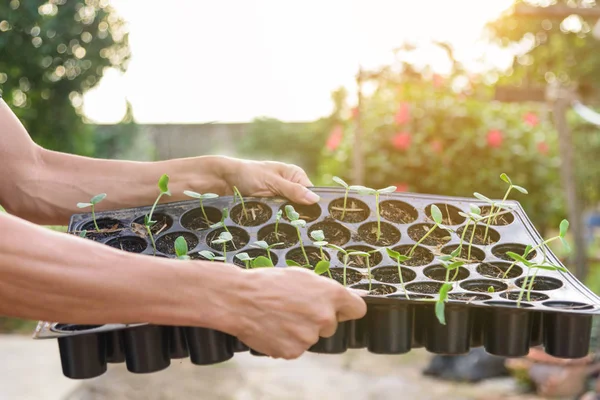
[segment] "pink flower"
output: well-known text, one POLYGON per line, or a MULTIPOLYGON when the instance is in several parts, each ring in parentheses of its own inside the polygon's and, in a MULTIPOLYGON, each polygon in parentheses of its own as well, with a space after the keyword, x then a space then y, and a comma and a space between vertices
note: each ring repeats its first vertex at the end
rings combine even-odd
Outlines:
POLYGON ((525 124, 530 125, 528 126, 534 127, 539 124, 539 120, 538 116, 534 113, 533 112, 529 112, 525 114, 523 118, 525 124))
POLYGON ((431 140, 430 145, 431 151, 437 154, 438 154, 442 153, 443 149, 443 144, 441 140, 437 139, 436 139, 432 141, 431 140))
POLYGON ((412 139, 410 133, 406 132, 401 132, 397 134, 392 138, 391 142, 393 146, 394 147, 399 150, 407 150, 411 145, 412 139))
POLYGON ((340 125, 336 125, 331 132, 330 135, 327 140, 326 144, 326 148, 330 150, 331 151, 333 151, 337 149, 341 143, 343 138, 343 127, 340 125))
POLYGON ((397 187, 396 192, 407 192, 409 188, 409 185, 406 183, 403 182, 399 183, 395 183, 397 184, 393 185, 397 187))
POLYGON ((503 139, 503 135, 501 131, 497 130, 490 130, 487 135, 487 142, 489 147, 498 148, 502 145, 503 139))
POLYGON ((537 148, 540 153, 544 155, 546 155, 548 154, 550 149, 548 144, 544 141, 541 142, 537 144, 537 148))
POLYGON ((405 102, 401 103, 396 113, 395 118, 395 122, 400 125, 404 124, 408 122, 410 118, 410 115, 409 104, 405 102))

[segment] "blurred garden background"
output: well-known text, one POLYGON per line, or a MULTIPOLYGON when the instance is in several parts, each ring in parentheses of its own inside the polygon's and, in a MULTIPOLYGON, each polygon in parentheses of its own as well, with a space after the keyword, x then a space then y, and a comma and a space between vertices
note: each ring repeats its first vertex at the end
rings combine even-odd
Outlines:
MULTIPOLYGON (((470 197, 475 190, 495 198, 503 194, 502 171, 530 192, 517 197, 542 234, 549 234, 570 214, 566 198, 565 165, 557 123, 566 118, 572 155, 572 183, 581 217, 586 267, 580 277, 600 294, 600 249, 597 239, 586 230, 586 222, 600 210, 600 129, 591 111, 600 103, 600 6, 593 0, 468 0, 389 1, 379 0, 278 2, 265 0, 216 2, 183 0, 164 2, 149 0, 3 0, 0 4, 0 92, 38 144, 51 149, 95 157, 152 160, 207 154, 218 154, 293 162, 303 167, 317 185, 330 185, 333 174, 352 182, 377 187, 395 185, 402 191, 470 197), (557 107, 557 90, 570 93, 565 108, 557 107), (574 103, 590 107, 578 113, 574 103)), ((0 331, 22 330, 23 322, 0 318, 0 331)), ((574 259, 563 253, 568 267, 575 271, 574 259)))

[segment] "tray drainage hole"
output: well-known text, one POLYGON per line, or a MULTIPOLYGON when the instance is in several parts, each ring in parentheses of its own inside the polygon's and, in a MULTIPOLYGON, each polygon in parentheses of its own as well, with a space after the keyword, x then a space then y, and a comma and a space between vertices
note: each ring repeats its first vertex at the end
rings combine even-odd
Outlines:
MULTIPOLYGON (((286 261, 289 260, 293 261, 302 266, 306 265, 306 260, 302 251, 302 250, 299 246, 288 251, 285 256, 286 261)), ((314 246, 304 246, 305 251, 309 261, 311 268, 313 268, 318 262, 322 260, 320 249, 314 246)), ((330 256, 327 250, 322 250, 326 260, 330 260, 330 256)))
POLYGON ((175 250, 174 245, 175 241, 179 236, 183 236, 188 246, 189 250, 193 249, 198 245, 199 241, 197 237, 193 234, 188 232, 173 232, 164 235, 155 240, 157 250, 164 254, 173 255, 175 254, 175 250))
POLYGON ((480 301, 488 300, 492 298, 492 296, 484 294, 478 293, 450 293, 448 296, 450 300, 465 301, 465 302, 480 301))
POLYGON ((491 306, 496 306, 512 308, 529 308, 533 307, 533 305, 523 302, 519 303, 515 301, 489 300, 491 301, 486 301, 485 304, 491 306))
POLYGON ((328 243, 333 244, 339 246, 343 246, 350 241, 351 234, 349 230, 340 224, 336 222, 320 222, 311 226, 309 230, 309 237, 311 232, 318 230, 322 230, 324 234, 325 239, 328 243))
POLYGON ((339 198, 330 202, 328 208, 331 217, 337 220, 348 223, 359 223, 364 221, 370 216, 370 209, 366 203, 353 197, 348 197, 346 201, 346 211, 344 214, 344 198, 339 198), (342 220, 342 214, 344 217, 342 220))
POLYGON ((51 328, 52 331, 61 332, 74 332, 85 331, 95 329, 101 327, 105 325, 94 325, 72 324, 67 324, 59 323, 52 327, 51 328))
MULTIPOLYGON (((238 227, 228 226, 227 228, 233 237, 232 241, 228 242, 225 247, 227 251, 237 251, 247 245, 250 239, 249 234, 243 229, 238 227)), ((223 244, 212 243, 215 240, 217 240, 220 234, 226 230, 223 228, 219 228, 208 233, 206 239, 206 244, 213 249, 223 252, 223 244)))
POLYGON ((234 206, 231 210, 231 219, 236 223, 243 226, 255 226, 262 225, 270 219, 272 215, 272 211, 270 207, 263 203, 255 201, 245 201, 244 205, 246 210, 246 215, 243 211, 243 208, 241 203, 234 206))
MULTIPOLYGON (((534 292, 530 292, 528 298, 528 293, 524 292, 520 300, 532 301, 532 302, 548 300, 549 296, 543 293, 534 292)), ((508 292, 502 293, 499 296, 505 299, 516 301, 519 299, 520 293, 519 291, 512 291, 508 292)))
POLYGON ((509 288, 505 283, 493 280, 478 279, 480 280, 475 280, 465 281, 460 283, 460 287, 465 290, 473 292, 482 293, 493 293, 505 291, 509 288))
MULTIPOLYGON (((397 292, 397 290, 394 286, 382 284, 373 283, 371 286, 371 290, 369 295, 379 295, 381 296, 397 292)), ((369 290, 369 284, 368 283, 364 284, 360 284, 354 285, 350 288, 364 290, 369 290)))
POLYGON ((408 284, 405 286, 406 290, 417 293, 422 294, 437 294, 442 287, 442 283, 438 282, 414 282, 408 284))
MULTIPOLYGON (((503 226, 511 224, 515 218, 513 212, 507 212, 497 216, 496 218, 491 221, 490 225, 499 226, 503 226)), ((481 206, 481 215, 486 216, 490 214, 491 208, 490 206, 481 206)), ((495 209, 493 214, 496 214, 497 209, 495 209)))
MULTIPOLYGON (((247 251, 244 251, 250 256, 248 257, 255 258, 260 256, 267 257, 268 257, 267 252, 266 250, 262 249, 251 249, 247 251)), ((246 266, 244 262, 235 256, 233 259, 233 263, 243 268, 247 267, 246 266)), ((278 259, 277 255, 272 252, 270 252, 270 256, 273 263, 273 265, 277 265, 278 261, 278 259)))
POLYGON ((517 265, 513 265, 507 262, 492 262, 488 263, 482 263, 477 266, 477 272, 486 277, 493 278, 502 279, 508 270, 507 278, 515 278, 521 275, 523 271, 521 267, 517 265))
MULTIPOLYGON (((434 203, 440 210, 442 214, 443 220, 443 225, 455 225, 462 224, 467 219, 459 214, 462 210, 454 206, 444 203, 434 203)), ((425 212, 428 218, 431 219, 431 205, 429 205, 425 208, 425 212)))
POLYGON ((291 205, 294 207, 295 211, 299 213, 301 219, 305 220, 308 223, 317 220, 321 215, 321 209, 318 203, 310 205, 304 205, 293 203, 288 202, 279 208, 283 211, 283 219, 289 221, 285 212, 285 205, 291 205))
MULTIPOLYGON (((395 284, 400 284, 401 282, 399 278, 398 267, 396 266, 387 266, 383 267, 379 267, 372 270, 372 272, 374 279, 380 282, 395 284)), ((410 269, 405 267, 401 267, 402 280, 405 284, 408 282, 413 281, 416 277, 416 273, 410 269)))
MULTIPOLYGON (((422 266, 430 264, 434 260, 434 256, 432 252, 428 249, 420 245, 416 247, 411 256, 411 258, 401 264, 408 266, 422 266)), ((391 249, 405 256, 408 256, 414 246, 412 245, 399 245, 391 249)))
POLYGON ((395 244, 399 241, 401 236, 399 230, 389 223, 381 221, 381 234, 379 240, 377 240, 377 222, 373 221, 362 224, 358 229, 358 233, 361 239, 371 245, 378 246, 389 246, 395 244))
POLYGON ((418 211, 412 206, 407 203, 401 201, 395 200, 387 200, 380 202, 380 212, 382 217, 389 221, 399 224, 408 224, 414 222, 418 217, 418 211))
MULTIPOLYGON (((347 266, 351 266, 359 268, 367 268, 365 257, 357 256, 349 256, 348 259, 347 266)), ((369 263, 370 267, 378 266, 382 261, 383 258, 381 252, 377 251, 372 253, 369 258, 369 263)), ((368 246, 358 245, 349 246, 343 250, 348 252, 357 251, 365 252, 369 252, 375 250, 375 248, 368 246)), ((344 260, 344 254, 338 251, 337 257, 339 261, 343 264, 344 260)))
MULTIPOLYGON (((451 240, 451 234, 445 230, 436 227, 429 236, 422 241, 421 244, 432 246, 437 246, 444 245, 451 240)), ((426 235, 429 230, 435 225, 432 224, 421 223, 412 225, 408 229, 408 235, 413 241, 418 242, 422 237, 426 235)))
POLYGON ((208 222, 203 214, 201 208, 196 208, 184 213, 180 220, 181 226, 192 231, 196 231, 210 228, 210 225, 214 224, 220 221, 222 217, 221 211, 216 208, 204 206, 204 210, 208 219, 208 222))
MULTIPOLYGON (((534 279, 533 283, 532 290, 541 291, 545 291, 554 290, 559 288, 563 286, 563 283, 559 280, 555 278, 540 276, 533 278, 534 279)), ((520 289, 522 286, 525 278, 521 278, 516 281, 515 285, 516 284, 520 289)), ((532 278, 529 276, 526 289, 528 289, 532 278)))
POLYGON ((589 310, 594 309, 594 305, 584 303, 567 301, 549 301, 542 303, 544 306, 557 309, 574 310, 589 310))
MULTIPOLYGON (((444 282, 446 278, 447 271, 445 267, 441 265, 433 265, 424 269, 423 274, 432 280, 444 282)), ((463 280, 469 277, 470 273, 465 267, 460 267, 457 269, 449 272, 449 281, 458 281, 463 280)))
MULTIPOLYGON (((346 268, 346 285, 351 285, 357 283, 361 281, 363 277, 362 273, 351 268, 346 268)), ((344 275, 343 268, 336 267, 330 269, 331 274, 333 279, 337 281, 338 283, 343 284, 343 277, 344 275)), ((328 276, 326 273, 322 276, 328 276)))
MULTIPOLYGON (((498 245, 492 248, 492 254, 498 258, 511 262, 514 261, 511 257, 506 254, 508 252, 513 252, 520 255, 524 254, 526 247, 525 245, 513 243, 505 244, 498 245)), ((534 250, 527 255, 526 259, 531 260, 537 255, 537 251, 534 250)))
POLYGON ((465 233, 465 226, 458 228, 457 233, 458 237, 462 237, 464 231, 464 239, 467 243, 471 241, 471 236, 473 235, 473 244, 480 245, 490 245, 495 243, 500 240, 500 234, 495 230, 491 228, 488 229, 486 235, 486 227, 479 225, 475 228, 475 233, 473 234, 473 226, 469 225, 466 229, 465 233))
POLYGON ((125 236, 109 240, 106 244, 111 247, 122 250, 127 252, 138 253, 142 253, 148 247, 148 243, 143 239, 139 237, 135 236, 125 236))
MULTIPOLYGON (((163 232, 167 231, 173 224, 173 219, 168 215, 161 213, 154 213, 152 216, 152 220, 156 221, 151 227, 150 229, 153 235, 156 235, 163 232)), ((145 217, 142 216, 135 219, 132 224, 131 229, 135 232, 144 237, 148 236, 147 235, 146 227, 144 225, 144 221, 145 217)))
POLYGON ((271 224, 264 227, 259 230, 257 236, 259 240, 267 242, 270 246, 276 243, 284 243, 274 248, 275 249, 280 249, 292 247, 298 242, 297 231, 293 226, 280 222, 277 228, 277 235, 275 232, 275 228, 276 224, 271 224))
POLYGON ((86 238, 96 241, 102 240, 109 237, 114 236, 118 234, 124 229, 124 225, 119 221, 115 219, 109 218, 101 218, 96 220, 100 232, 96 231, 96 228, 94 224, 93 220, 88 221, 81 224, 75 234, 79 235, 79 233, 85 230, 87 231, 86 238))
MULTIPOLYGON (((468 263, 473 263, 482 261, 485 259, 485 255, 484 251, 474 246, 470 246, 470 255, 469 252, 469 248, 468 244, 463 244, 459 256, 459 258, 468 263)), ((449 255, 460 246, 458 245, 449 245, 441 249, 442 253, 449 255)))

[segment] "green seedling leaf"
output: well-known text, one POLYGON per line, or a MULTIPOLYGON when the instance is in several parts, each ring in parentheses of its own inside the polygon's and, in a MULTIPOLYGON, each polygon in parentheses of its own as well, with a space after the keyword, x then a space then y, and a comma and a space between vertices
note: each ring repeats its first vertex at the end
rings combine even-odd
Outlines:
POLYGON ((510 185, 512 185, 512 181, 511 180, 506 173, 502 173, 500 176, 501 180, 502 180, 510 185))
POLYGON ((169 177, 167 174, 163 174, 160 178, 158 182, 158 186, 161 192, 165 194, 170 195, 169 188, 168 190, 169 177))
POLYGON ((474 204, 470 204, 470 213, 473 214, 477 215, 481 215, 481 208, 478 206, 474 204))
POLYGON ((327 245, 329 243, 325 241, 316 241, 312 243, 314 244, 314 245, 318 247, 323 247, 327 245))
POLYGON ((252 267, 254 268, 258 268, 273 267, 273 264, 270 259, 264 256, 258 256, 257 258, 252 261, 252 267))
POLYGON ((361 251, 350 251, 352 252, 348 252, 349 257, 350 256, 354 256, 369 257, 370 255, 369 253, 361 251))
POLYGON ((315 230, 310 233, 310 235, 314 241, 323 241, 325 240, 325 236, 323 231, 321 230, 315 230))
POLYGON ((147 213, 144 217, 144 225, 149 227, 150 226, 154 225, 157 222, 155 221, 150 220, 150 217, 147 213))
POLYGON ((533 263, 528 260, 521 255, 513 252, 506 252, 506 254, 514 260, 518 262, 520 262, 529 267, 533 265, 533 263))
POLYGON ((243 252, 240 253, 236 254, 236 256, 235 257, 242 261, 251 261, 254 259, 247 254, 249 253, 243 252))
POLYGON ((446 325, 445 316, 445 302, 448 296, 448 292, 452 289, 452 283, 444 283, 440 289, 439 293, 439 297, 436 302, 435 311, 436 316, 441 325, 446 325))
POLYGON ((334 182, 344 187, 345 188, 349 188, 349 186, 345 181, 340 178, 336 176, 335 175, 332 179, 334 182))
POLYGON ((462 248, 461 250, 461 246, 459 246, 454 250, 452 251, 450 255, 452 259, 453 258, 458 257, 460 255, 462 248))
POLYGON ((203 200, 218 198, 219 196, 218 194, 212 193, 206 193, 201 195, 203 200))
POLYGON ((87 234, 87 230, 82 230, 79 235, 80 237, 85 238, 87 234))
POLYGON ((493 286, 489 286, 487 290, 488 293, 494 293, 495 291, 494 287, 493 286))
POLYGON ((528 194, 528 191, 524 188, 520 186, 516 185, 512 185, 513 188, 520 192, 524 194, 528 194))
POLYGON ((188 246, 186 241, 184 237, 182 236, 178 236, 180 237, 177 237, 174 244, 175 252, 177 256, 178 257, 182 257, 187 255, 188 250, 188 246))
POLYGON ((283 215, 283 210, 279 210, 276 214, 276 221, 279 221, 283 215))
POLYGON ((344 254, 346 254, 346 251, 342 248, 336 245, 332 244, 328 244, 327 246, 344 254))
POLYGON ((91 204, 95 205, 99 203, 107 197, 107 195, 106 193, 102 193, 92 197, 92 198, 90 202, 91 204))
POLYGON ((208 250, 203 250, 198 252, 198 254, 204 258, 212 261, 213 260, 216 258, 216 255, 212 252, 208 250))
POLYGON ((219 240, 227 241, 231 241, 233 238, 233 237, 230 232, 224 231, 219 234, 219 240))
POLYGON ((314 271, 319 275, 320 275, 328 271, 330 267, 330 263, 329 261, 321 260, 316 265, 314 271))
POLYGON ((402 255, 400 253, 393 250, 389 248, 387 248, 385 249, 389 257, 396 259, 402 255))
POLYGON ((214 224, 210 225, 210 228, 219 228, 224 226, 224 223, 220 221, 221 222, 218 222, 214 224))
POLYGON ((570 246, 564 237, 559 237, 560 240, 563 246, 567 252, 569 252, 571 251, 571 247, 570 246))
POLYGON ((446 266, 447 269, 449 270, 453 270, 457 269, 463 265, 464 265, 464 262, 462 261, 456 261, 458 262, 454 262, 446 266))
POLYGON ((253 247, 255 247, 267 250, 269 249, 269 246, 267 242, 265 241, 257 241, 253 243, 253 247))
POLYGON ((193 191, 186 190, 183 192, 186 196, 198 199, 202 199, 202 195, 198 193, 193 191))
POLYGON ((89 207, 93 205, 92 203, 77 203, 77 207, 80 208, 80 209, 89 207))
POLYGON ((295 220, 293 220, 291 221, 291 225, 297 228, 304 228, 306 225, 306 221, 299 219, 295 220))
POLYGON ((431 216, 435 223, 438 224, 442 224, 443 220, 443 216, 441 211, 438 206, 437 206, 434 204, 432 204, 430 210, 431 216))
POLYGON ((372 195, 377 193, 378 192, 374 189, 359 185, 352 185, 354 186, 350 186, 349 189, 354 190, 364 195, 372 195))
POLYGON ((395 186, 388 186, 388 187, 381 189, 377 190, 378 193, 394 193, 397 189, 397 187, 395 186))
POLYGON ((531 245, 527 245, 524 251, 523 256, 526 257, 528 256, 532 248, 532 246, 531 245))
POLYGON ((552 265, 550 264, 537 264, 532 267, 545 270, 554 271, 558 270, 563 272, 567 272, 567 271, 564 267, 552 265))
POLYGON ((559 227, 559 235, 562 239, 563 238, 565 237, 569 227, 569 223, 568 220, 564 219, 563 219, 560 224, 559 227))
POLYGON ((455 257, 451 255, 445 255, 443 256, 439 256, 438 259, 439 260, 443 262, 445 265, 445 262, 452 260, 455 257))
POLYGON ((290 205, 286 205, 285 208, 285 212, 288 219, 293 222, 294 221, 299 220, 300 215, 299 214, 299 213, 295 211, 294 207, 290 205))
POLYGON ((286 265, 292 267, 300 267, 302 266, 298 263, 292 260, 286 260, 286 265))
POLYGON ((485 196, 477 192, 474 192, 473 195, 478 199, 485 202, 492 204, 494 203, 492 200, 485 196))

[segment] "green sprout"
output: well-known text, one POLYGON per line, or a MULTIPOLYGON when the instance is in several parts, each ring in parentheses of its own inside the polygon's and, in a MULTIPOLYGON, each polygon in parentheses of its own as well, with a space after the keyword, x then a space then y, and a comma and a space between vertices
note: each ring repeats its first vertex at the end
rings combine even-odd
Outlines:
POLYGON ((272 260, 266 257, 262 256, 258 256, 253 260, 251 265, 253 269, 254 268, 273 267, 274 267, 272 260))
POLYGON ((349 257, 353 256, 364 257, 366 261, 368 278, 369 284, 368 283, 369 291, 370 293, 372 289, 372 279, 370 263, 370 258, 371 254, 367 252, 359 251, 352 251, 347 253, 349 257))
POLYGON ((342 214, 340 220, 344 220, 345 215, 347 207, 347 201, 348 195, 350 188, 348 184, 343 180, 340 178, 336 176, 335 175, 332 179, 334 182, 345 188, 345 192, 343 206, 342 214))
POLYGON ((347 266, 349 259, 349 253, 344 249, 336 245, 332 244, 328 244, 327 247, 331 248, 338 251, 339 252, 344 255, 343 260, 343 286, 347 286, 347 277, 346 279, 347 266))
POLYGON ((87 229, 86 231, 85 229, 81 231, 79 235, 80 237, 85 238, 87 234, 87 229))
POLYGON ((420 238, 413 246, 408 254, 409 259, 411 257, 418 246, 420 244, 437 228, 443 229, 449 231, 450 229, 443 225, 443 217, 441 211, 437 205, 433 204, 431 206, 431 216, 435 224, 425 233, 425 235, 420 238))
POLYGON ((233 185, 234 197, 233 201, 235 202, 237 196, 238 198, 239 196, 240 203, 241 201, 242 208, 246 221, 250 220, 249 219, 248 213, 244 202, 243 197, 240 192, 235 185, 234 187, 233 185))
POLYGON ((495 293, 495 288, 493 286, 489 286, 487 290, 488 293, 495 293))
POLYGON ((330 278, 333 279, 330 269, 330 262, 325 256, 323 248, 329 244, 325 239, 324 232, 321 230, 315 230, 310 233, 310 235, 313 240, 313 244, 319 248, 321 259, 315 266, 315 272, 320 275, 327 272, 330 278))
POLYGON ((188 253, 188 245, 184 237, 182 236, 178 236, 180 237, 177 237, 174 244, 175 252, 176 255, 178 259, 185 260, 189 260, 190 258, 187 253, 188 253))
POLYGON ((253 243, 252 247, 259 248, 265 250, 267 254, 267 257, 271 262, 272 265, 273 263, 270 250, 275 247, 278 246, 285 244, 283 243, 275 243, 271 245, 270 245, 265 241, 257 241, 253 243))
POLYGON ((405 294, 406 299, 410 301, 409 296, 406 290, 405 289, 404 284, 401 264, 409 259, 409 257, 401 254, 389 248, 385 248, 386 252, 387 252, 388 256, 397 262, 398 274, 401 285, 401 287, 405 294))
POLYGON ((219 256, 217 256, 212 252, 208 250, 203 250, 197 253, 199 254, 199 255, 208 260, 212 262, 217 261, 225 261, 225 257, 219 256))
POLYGON ((520 255, 513 252, 507 252, 506 254, 512 258, 517 262, 521 263, 529 269, 523 281, 517 302, 517 306, 519 306, 525 292, 527 293, 527 301, 531 301, 530 295, 533 288, 534 281, 537 275, 537 272, 541 269, 555 271, 568 272, 564 267, 550 264, 551 263, 546 264, 545 260, 540 263, 531 262, 525 258, 520 255), (531 280, 529 280, 530 274, 532 270, 534 271, 532 277, 531 275, 531 280), (527 286, 529 282, 529 288, 527 286))
POLYGON ((275 228, 274 230, 275 236, 278 240, 279 236, 278 229, 279 227, 279 223, 281 219, 283 214, 283 210, 280 209, 277 213, 276 215, 275 228))
POLYGON ((213 222, 209 220, 209 219, 206 213, 203 205, 203 201, 205 200, 217 198, 219 197, 217 194, 211 193, 200 194, 195 192, 187 190, 183 192, 185 195, 199 200, 201 211, 206 222, 209 225, 213 222))
MULTIPOLYGON (((297 232, 298 237, 300 246, 307 265, 310 265, 310 262, 304 247, 302 239, 301 234, 300 228, 306 227, 306 221, 301 219, 299 213, 296 212, 293 206, 289 205, 285 205, 285 212, 287 217, 290 221, 291 225, 295 227, 297 232)), ((289 260, 285 262, 287 262, 288 266, 299 266, 294 261, 289 260)))
POLYGON ((151 209, 150 213, 144 216, 144 225, 151 240, 153 248, 154 255, 156 255, 156 246, 153 235, 151 231, 151 227, 157 222, 152 220, 152 216, 159 201, 163 195, 172 196, 168 188, 169 178, 168 174, 163 174, 160 178, 158 182, 158 187, 160 191, 158 196, 151 209))
POLYGON ((81 209, 84 208, 91 207, 92 218, 96 231, 99 232, 100 230, 99 226, 98 226, 95 214, 95 206, 106 198, 107 195, 105 193, 101 193, 92 197, 89 203, 77 203, 77 207, 81 209))
POLYGON ((224 231, 222 232, 221 232, 217 239, 211 241, 213 242, 210 243, 217 244, 222 244, 223 246, 223 258, 226 259, 227 246, 227 242, 228 242, 232 241, 233 237, 230 232, 224 231))
POLYGON ((453 285, 451 282, 455 280, 458 274, 460 267, 465 263, 461 261, 456 261, 451 263, 447 261, 443 256, 439 260, 445 268, 446 270, 445 282, 440 289, 438 298, 436 302, 435 309, 435 313, 438 320, 441 325, 446 325, 445 316, 445 304, 448 299, 448 292, 452 289, 453 285), (456 271, 451 281, 450 279, 450 271, 456 271))
POLYGON ((378 189, 378 190, 370 188, 363 186, 350 186, 349 189, 358 191, 360 194, 367 195, 374 195, 375 197, 376 208, 377 224, 377 233, 376 240, 379 241, 381 234, 381 220, 379 202, 380 196, 381 194, 392 193, 397 190, 397 186, 390 186, 382 189, 378 189))
POLYGON ((230 233, 225 223, 225 220, 228 216, 228 208, 223 208, 222 213, 221 220, 218 222, 214 224, 210 225, 210 228, 223 228, 225 231, 230 233))
POLYGON ((244 262, 246 270, 247 269, 249 269, 252 261, 255 258, 250 257, 247 252, 243 252, 236 254, 236 256, 234 256, 243 262, 244 262))
POLYGON ((471 259, 471 255, 472 247, 475 236, 477 225, 483 218, 481 215, 481 209, 476 205, 470 203, 470 213, 466 214, 460 211, 459 214, 467 219, 466 225, 464 226, 462 234, 460 238, 460 242, 459 247, 460 248, 459 255, 464 243, 464 238, 467 230, 471 222, 473 223, 473 226, 470 239, 469 241, 467 259, 469 262, 471 259))

